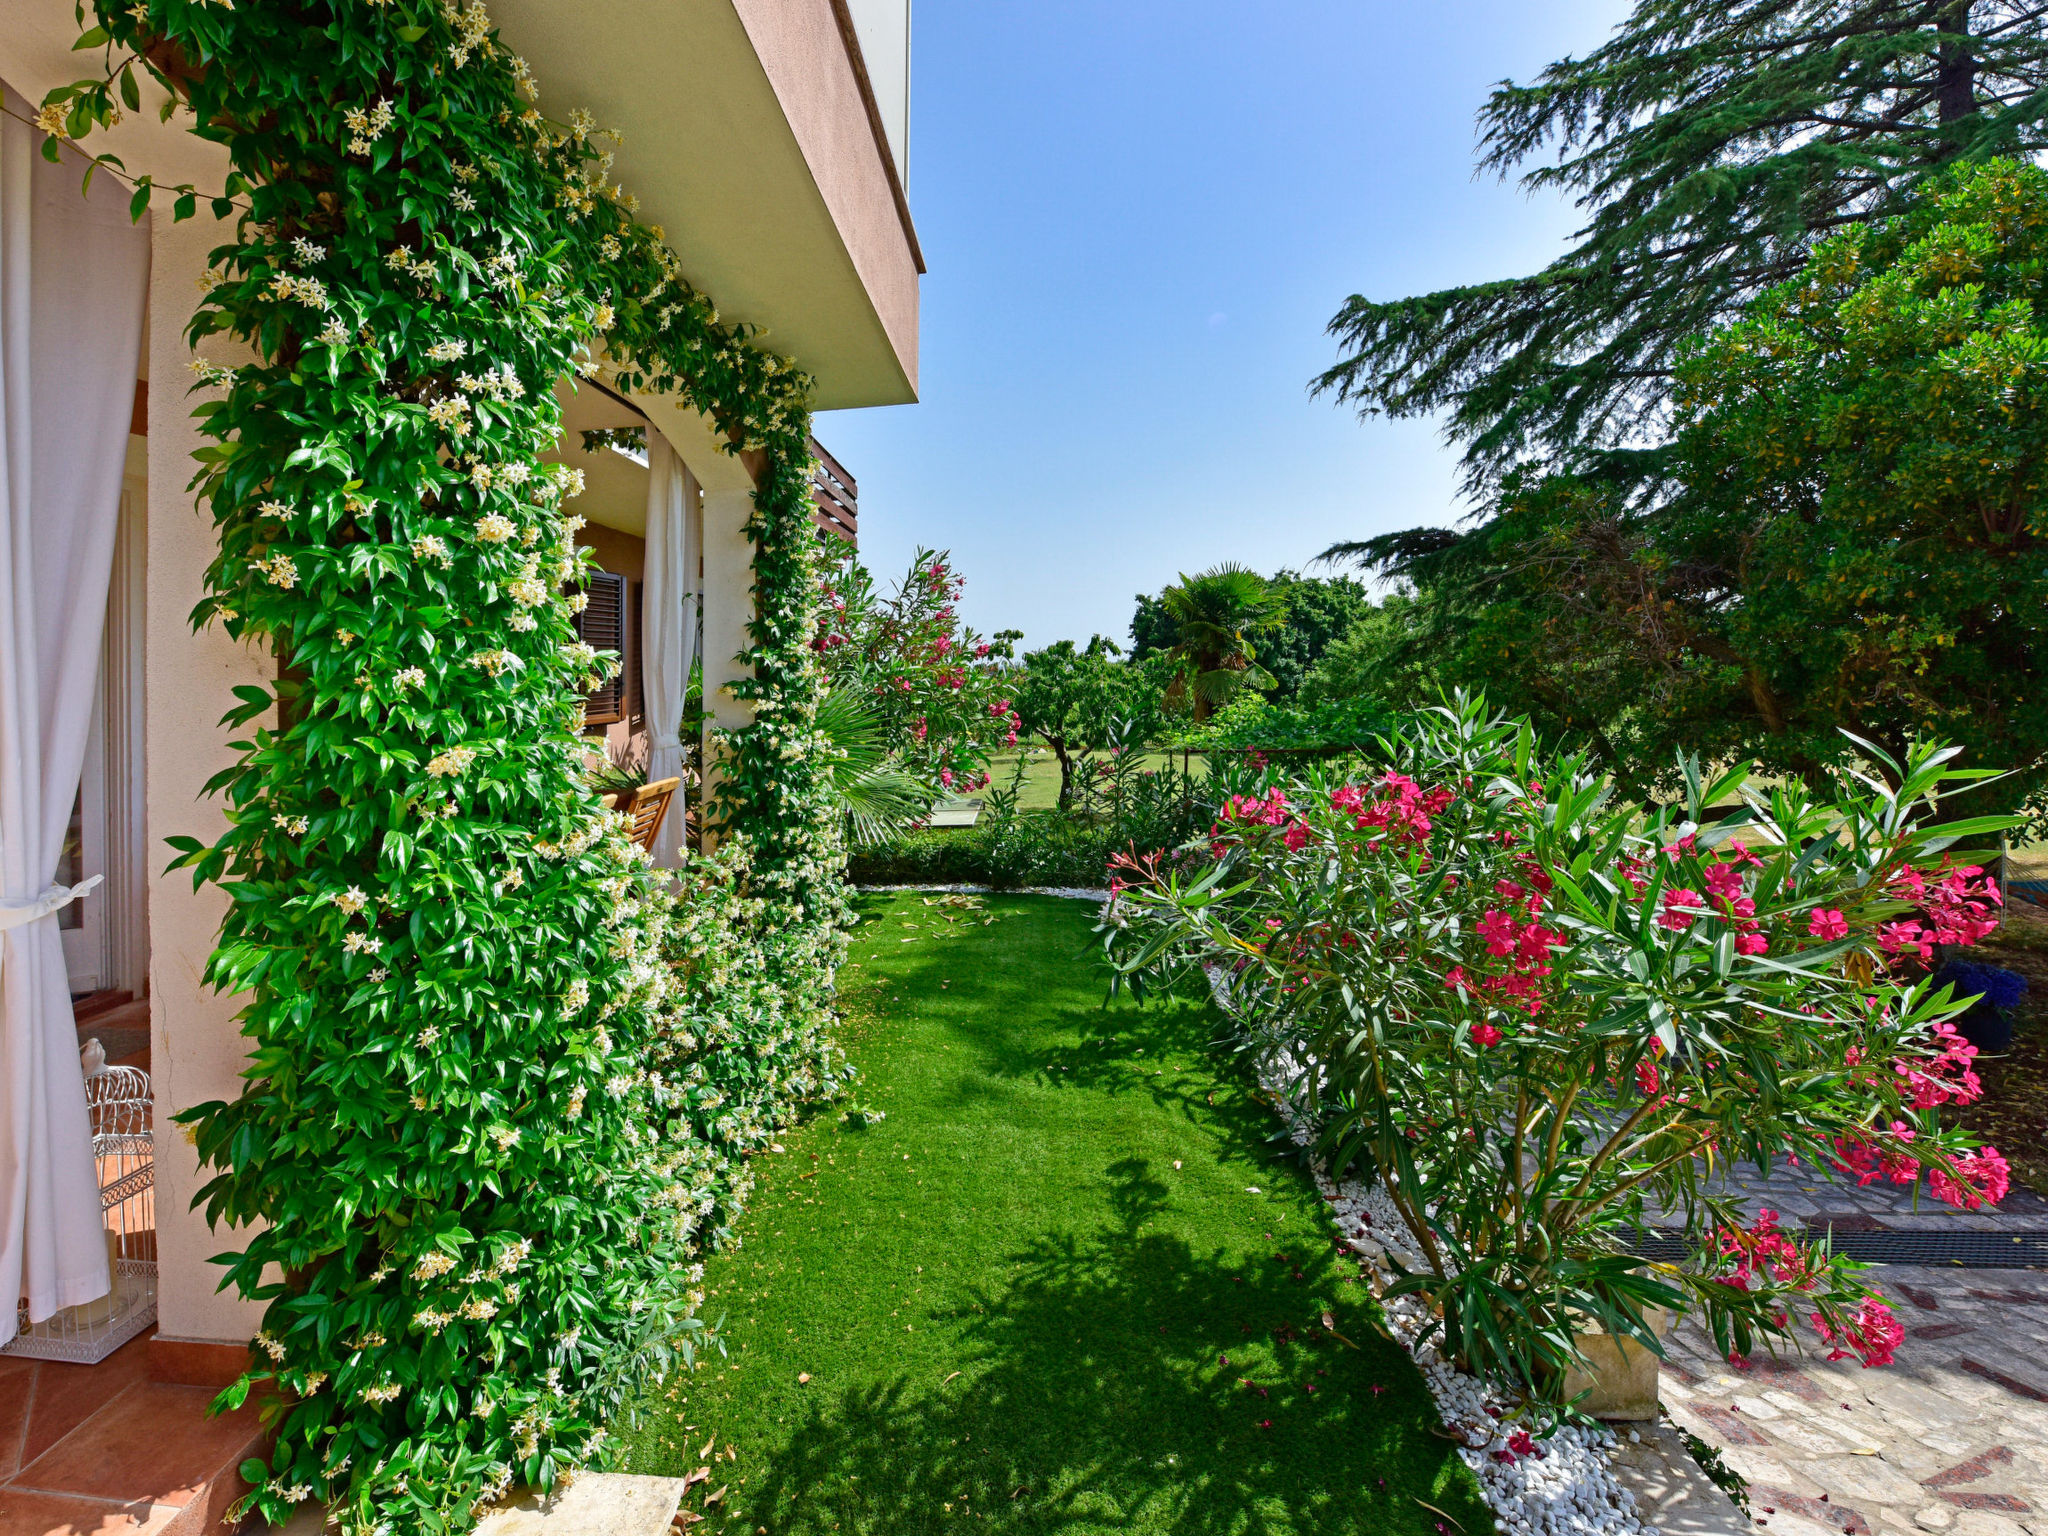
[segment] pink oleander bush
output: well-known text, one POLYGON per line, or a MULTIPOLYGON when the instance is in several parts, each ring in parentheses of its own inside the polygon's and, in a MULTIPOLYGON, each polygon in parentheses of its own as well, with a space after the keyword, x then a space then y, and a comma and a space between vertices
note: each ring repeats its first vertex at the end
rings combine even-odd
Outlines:
POLYGON ((1390 1235, 1421 1259, 1396 1288, 1425 1297, 1449 1354, 1559 1407, 1576 1334, 1594 1326, 1657 1346, 1644 1314, 1656 1306, 1691 1310, 1733 1359, 1788 1341, 1804 1317, 1836 1356, 1886 1363, 1901 1331, 1850 1259, 1780 1228, 1772 1211, 1748 1222, 1713 1177, 1739 1159, 1768 1168, 1796 1161, 1812 1178, 1926 1180, 1933 1196, 1972 1210, 2006 1192, 2005 1161, 1942 1119, 1980 1093, 1973 1052, 1948 1021, 1968 1004, 1923 975, 1935 946, 1972 944, 1995 928, 2000 894, 1961 846, 2008 824, 2000 818, 1931 825, 1942 796, 1983 773, 1952 767, 1953 750, 1917 745, 1901 763, 1864 744, 1869 772, 1824 798, 1795 783, 1760 792, 1739 769, 1708 783, 1686 764, 1687 804, 1664 810, 1624 801, 1587 758, 1542 753, 1529 727, 1463 698, 1410 719, 1381 741, 1379 759, 1266 778, 1226 801, 1210 835, 1172 856, 1122 862, 1103 937, 1121 977, 1140 986, 1173 982, 1198 965, 1227 979, 1260 1074, 1321 1128, 1325 1156, 1382 1182, 1408 1230, 1390 1235), (1683 1263, 1647 1263, 1628 1247, 1634 1228, 1682 1229, 1693 1251, 1683 1263), (1711 821, 1705 806, 1743 806, 1711 821))
POLYGON ((946 791, 976 791, 987 787, 992 754, 1017 742, 1019 721, 1001 664, 1011 657, 1014 632, 985 638, 961 622, 956 611, 965 586, 946 553, 919 548, 893 592, 881 592, 851 544, 829 547, 821 597, 821 621, 814 643, 832 688, 850 690, 881 721, 886 745, 905 771, 929 786, 933 798, 946 791))

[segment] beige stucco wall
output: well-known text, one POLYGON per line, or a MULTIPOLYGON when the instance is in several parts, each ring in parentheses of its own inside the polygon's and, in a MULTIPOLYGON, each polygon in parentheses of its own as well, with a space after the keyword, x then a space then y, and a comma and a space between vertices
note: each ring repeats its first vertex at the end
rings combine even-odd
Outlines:
MULTIPOLYGON (((168 856, 164 839, 181 834, 212 842, 226 827, 218 801, 201 798, 205 780, 234 761, 227 731, 214 723, 233 703, 232 686, 270 681, 276 670, 266 656, 229 638, 217 625, 193 633, 186 618, 203 591, 205 569, 216 548, 211 523, 186 488, 193 472, 192 451, 202 445, 186 394, 191 353, 180 334, 192 312, 206 253, 231 238, 204 215, 181 223, 156 215, 153 234, 148 353, 152 388, 148 443, 148 521, 145 692, 152 1061, 155 1095, 160 1332, 164 1337, 241 1342, 259 1327, 260 1307, 214 1291, 222 1271, 207 1259, 235 1244, 230 1234, 213 1232, 189 1203, 203 1181, 195 1153, 170 1118, 192 1105, 237 1094, 246 1050, 235 1019, 237 1000, 214 995, 201 978, 228 900, 214 885, 195 892, 188 872, 161 873, 168 856)), ((205 355, 228 364, 248 360, 214 338, 205 355)))

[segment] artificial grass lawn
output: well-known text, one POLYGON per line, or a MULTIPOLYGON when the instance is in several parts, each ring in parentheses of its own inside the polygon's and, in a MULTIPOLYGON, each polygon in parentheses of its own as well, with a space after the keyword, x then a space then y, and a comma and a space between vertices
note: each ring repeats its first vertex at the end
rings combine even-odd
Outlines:
POLYGON ((990 897, 980 909, 909 894, 865 897, 851 962, 842 974, 846 1045, 865 1075, 856 1100, 887 1115, 865 1130, 831 1117, 785 1135, 783 1153, 762 1158, 742 1246, 710 1262, 706 1319, 722 1316, 726 1347, 649 1395, 628 1438, 627 1470, 673 1476, 709 1466, 684 1503, 710 1531, 906 1535, 926 1532, 1427 1533, 1492 1527, 1411 1363, 1373 1329, 1374 1306, 1352 1263, 1340 1263, 1310 1179, 1272 1138, 1276 1121, 1211 1049, 1217 1016, 1192 1000, 1104 1006, 1104 974, 1091 957, 1089 905, 1049 897, 990 897))

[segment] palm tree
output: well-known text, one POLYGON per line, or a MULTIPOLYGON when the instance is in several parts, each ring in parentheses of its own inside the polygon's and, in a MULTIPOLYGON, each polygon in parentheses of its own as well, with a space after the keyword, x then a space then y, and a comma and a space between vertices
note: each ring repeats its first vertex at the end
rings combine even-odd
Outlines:
POLYGON ((819 701, 815 726, 831 747, 827 762, 828 792, 842 816, 849 843, 863 847, 877 846, 902 833, 929 813, 933 796, 931 789, 900 766, 887 745, 887 725, 868 701, 851 688, 834 688, 819 701))
POLYGON ((1176 639, 1168 654, 1182 665, 1167 697, 1174 705, 1191 694, 1194 719, 1199 723, 1246 685, 1263 690, 1277 686, 1273 676, 1257 664, 1253 636, 1268 633, 1285 623, 1286 597, 1253 570, 1228 561, 1165 588, 1160 599, 1175 628, 1176 639))

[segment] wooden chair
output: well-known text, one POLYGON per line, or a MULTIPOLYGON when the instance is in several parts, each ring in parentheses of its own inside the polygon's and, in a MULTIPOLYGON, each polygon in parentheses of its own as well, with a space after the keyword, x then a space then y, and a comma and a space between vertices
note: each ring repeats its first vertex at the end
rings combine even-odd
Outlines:
POLYGON ((678 776, 641 786, 632 793, 630 799, 621 807, 631 818, 631 833, 635 842, 651 851, 664 820, 671 801, 682 780, 678 776))

